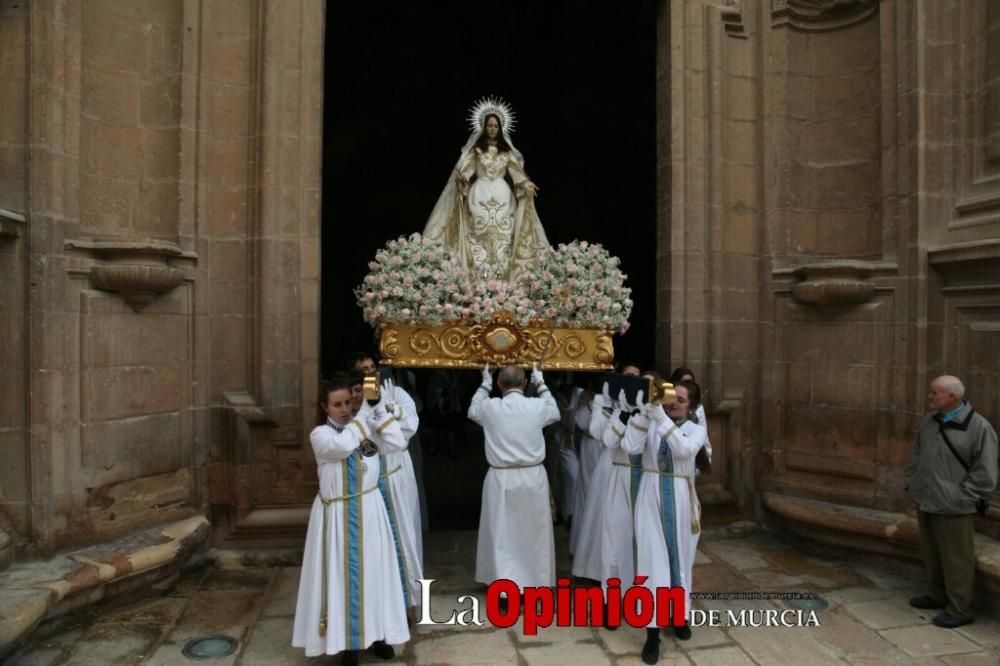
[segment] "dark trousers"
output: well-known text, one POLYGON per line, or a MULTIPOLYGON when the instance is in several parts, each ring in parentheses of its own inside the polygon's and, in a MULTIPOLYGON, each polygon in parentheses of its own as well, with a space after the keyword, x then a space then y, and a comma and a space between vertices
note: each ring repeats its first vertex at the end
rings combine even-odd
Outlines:
POLYGON ((974 531, 973 515, 948 515, 934 514, 918 511, 921 555, 927 572, 930 597, 947 605, 944 611, 957 618, 967 619, 972 617, 971 606, 974 594, 975 556, 973 535, 974 531))

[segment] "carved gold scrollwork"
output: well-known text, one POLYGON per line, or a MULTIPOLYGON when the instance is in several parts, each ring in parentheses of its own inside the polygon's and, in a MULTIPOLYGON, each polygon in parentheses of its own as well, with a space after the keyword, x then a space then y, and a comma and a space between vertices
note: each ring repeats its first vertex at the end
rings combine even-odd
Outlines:
POLYGON ((613 345, 611 335, 607 334, 602 334, 597 337, 597 347, 594 357, 597 362, 610 365, 613 364, 613 345))
POLYGON ((410 348, 419 356, 425 356, 438 346, 433 331, 422 327, 415 330, 410 338, 410 348))
POLYGON ((565 354, 574 360, 580 357, 586 350, 586 346, 578 335, 574 334, 571 334, 564 339, 562 347, 565 354))
POLYGON ((391 366, 412 367, 477 368, 485 364, 529 366, 539 362, 546 369, 596 370, 612 368, 613 363, 612 334, 596 329, 553 329, 547 321, 533 322, 527 326, 519 325, 509 313, 500 313, 490 321, 482 323, 457 321, 438 326, 407 324, 384 324, 380 329, 379 349, 384 363, 391 366))
POLYGON ((452 326, 447 328, 440 334, 439 339, 441 352, 447 357, 453 359, 463 359, 468 353, 469 345, 468 333, 466 329, 460 326, 452 326))
POLYGON ((380 350, 380 357, 384 360, 397 358, 400 354, 400 348, 398 343, 399 337, 399 331, 391 326, 386 326, 381 330, 379 352, 380 350))

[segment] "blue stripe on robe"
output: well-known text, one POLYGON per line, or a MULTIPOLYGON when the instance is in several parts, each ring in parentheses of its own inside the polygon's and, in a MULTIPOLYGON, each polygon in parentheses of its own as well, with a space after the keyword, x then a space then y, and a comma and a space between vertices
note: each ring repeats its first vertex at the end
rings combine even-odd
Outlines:
POLYGON ((380 464, 379 489, 386 506, 396 554, 404 598, 404 606, 408 608, 411 604, 408 586, 408 577, 403 547, 401 542, 396 510, 386 474, 385 456, 379 455, 380 464))
POLYGON ((667 438, 662 438, 657 457, 659 471, 660 497, 661 508, 660 515, 667 550, 670 570, 670 586, 681 586, 680 564, 677 545, 676 514, 676 506, 674 492, 674 477, 664 475, 674 473, 674 467, 672 456, 667 438))
POLYGON ((356 495, 344 501, 345 521, 345 542, 347 570, 347 621, 346 642, 349 650, 364 650, 362 606, 363 585, 362 574, 363 556, 361 540, 362 520, 361 510, 363 498, 359 495, 363 481, 363 469, 356 455, 351 454, 344 462, 345 467, 346 495, 356 495))

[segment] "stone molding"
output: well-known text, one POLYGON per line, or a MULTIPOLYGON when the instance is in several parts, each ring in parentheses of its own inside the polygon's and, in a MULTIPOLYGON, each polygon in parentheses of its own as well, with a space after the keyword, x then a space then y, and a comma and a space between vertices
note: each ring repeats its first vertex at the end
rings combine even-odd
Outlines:
POLYGON ((147 240, 142 241, 73 239, 65 242, 65 249, 86 252, 103 261, 92 265, 89 271, 90 280, 96 288, 120 294, 135 312, 140 312, 156 298, 171 291, 184 282, 187 276, 184 271, 169 265, 171 258, 198 259, 194 253, 186 253, 176 244, 163 241, 147 240))
POLYGON ((26 219, 24 215, 5 209, 0 208, 0 242, 7 240, 12 240, 20 237, 22 229, 26 223, 26 219))
POLYGON ((774 26, 787 24, 797 29, 805 31, 827 31, 841 29, 863 21, 875 14, 879 8, 879 0, 771 0, 771 13, 774 26))
POLYGON ((817 306, 837 306, 869 302, 875 294, 875 285, 870 279, 877 266, 868 262, 830 261, 799 266, 792 271, 799 282, 791 286, 792 296, 800 303, 817 306))
POLYGON ((1000 290, 1000 275, 996 268, 1000 263, 1000 239, 951 244, 928 249, 927 255, 929 266, 937 271, 943 281, 942 292, 980 291, 987 290, 1000 290))
MULTIPOLYGON (((907 514, 875 510, 769 492, 763 492, 762 499, 764 507, 797 534, 823 542, 853 546, 896 556, 919 558, 918 550, 919 530, 916 518, 907 514)), ((976 572, 981 576, 981 583, 989 590, 1000 590, 1000 541, 982 533, 975 533, 976 572)), ((992 506, 986 520, 996 520, 998 510, 992 506)))

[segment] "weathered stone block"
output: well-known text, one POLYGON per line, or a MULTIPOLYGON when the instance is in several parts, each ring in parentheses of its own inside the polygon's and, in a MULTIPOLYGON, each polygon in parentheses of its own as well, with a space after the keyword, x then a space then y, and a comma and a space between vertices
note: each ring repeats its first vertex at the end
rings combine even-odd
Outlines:
POLYGON ((84 68, 83 73, 81 109, 82 113, 95 120, 122 125, 134 125, 138 119, 140 79, 138 73, 127 73, 119 71, 110 71, 94 65, 84 68))
POLYGON ((242 138, 214 138, 209 141, 208 152, 208 170, 205 175, 208 182, 214 184, 230 186, 246 185, 249 177, 248 166, 248 151, 247 140, 242 138))
POLYGON ((215 241, 211 242, 209 271, 212 280, 246 280, 248 276, 247 242, 241 240, 215 241))
POLYGON ((183 388, 188 382, 185 368, 172 365, 147 365, 142 366, 94 368, 83 371, 88 393, 87 402, 88 412, 83 416, 86 421, 102 421, 177 411, 182 407, 182 397, 188 392, 183 388))
POLYGON ((175 412, 129 419, 98 422, 81 426, 82 476, 86 487, 97 487, 175 470, 189 463, 191 443, 185 436, 185 423, 181 414, 175 412))
POLYGON ((143 148, 143 131, 134 126, 110 124, 85 116, 81 121, 81 159, 84 170, 102 176, 126 180, 133 180, 144 169, 143 148))
POLYGON ((209 79, 215 82, 242 85, 250 85, 250 67, 251 47, 249 35, 220 35, 211 41, 211 47, 205 55, 207 66, 206 72, 209 79))
POLYGON ((179 211, 178 186, 176 181, 153 181, 144 179, 140 181, 138 204, 133 225, 136 231, 154 239, 170 240, 178 237, 179 211))
POLYGON ((248 221, 247 216, 247 189, 242 186, 229 187, 221 186, 209 186, 208 203, 207 229, 210 236, 216 239, 235 239, 246 233, 248 221))
POLYGON ((222 361, 230 361, 237 362, 246 360, 246 343, 247 323, 243 317, 233 316, 216 316, 210 318, 211 341, 211 357, 213 362, 222 361))
POLYGON ((180 93, 180 79, 179 75, 159 79, 143 81, 140 88, 138 123, 145 128, 174 128, 179 125, 181 104, 180 93))

